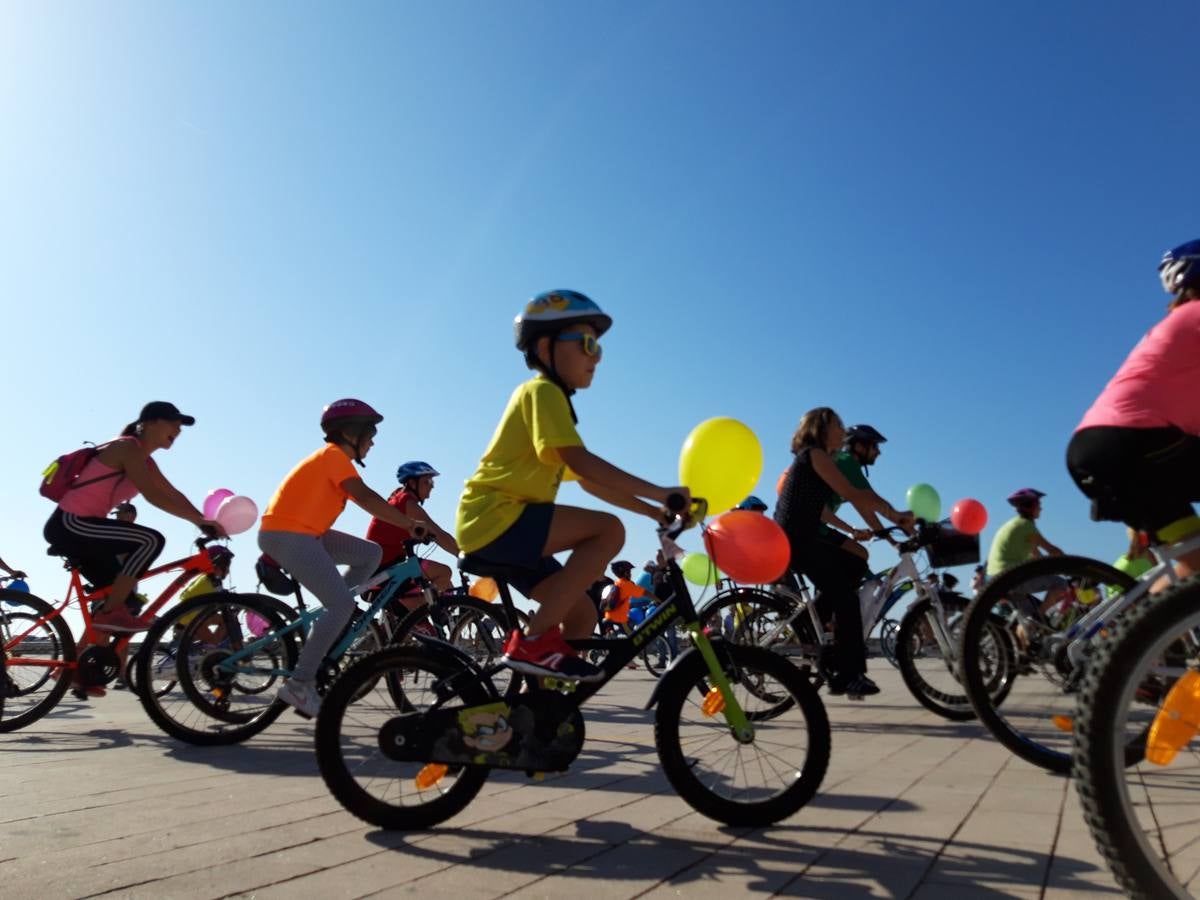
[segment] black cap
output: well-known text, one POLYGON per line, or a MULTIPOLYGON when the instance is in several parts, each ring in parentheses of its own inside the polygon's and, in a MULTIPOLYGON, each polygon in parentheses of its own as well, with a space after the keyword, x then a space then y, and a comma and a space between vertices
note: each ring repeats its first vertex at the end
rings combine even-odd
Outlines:
POLYGON ((195 420, 193 416, 182 414, 174 404, 164 401, 152 401, 143 407, 136 422, 144 422, 158 420, 176 421, 186 426, 195 425, 195 420))

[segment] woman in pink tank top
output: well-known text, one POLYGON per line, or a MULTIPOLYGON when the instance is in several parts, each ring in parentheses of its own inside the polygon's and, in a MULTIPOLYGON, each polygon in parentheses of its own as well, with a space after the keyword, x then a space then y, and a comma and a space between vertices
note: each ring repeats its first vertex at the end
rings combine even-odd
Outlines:
POLYGON ((127 632, 141 631, 149 627, 131 614, 126 602, 138 580, 160 554, 165 542, 161 533, 141 525, 107 518, 110 509, 141 494, 152 504, 209 532, 222 535, 220 525, 208 519, 162 475, 151 455, 159 450, 170 448, 184 425, 194 425, 194 417, 183 414, 171 403, 156 401, 145 405, 137 420, 126 426, 120 437, 104 445, 77 478, 79 487, 69 490, 45 525, 44 536, 56 553, 79 561, 83 574, 95 587, 113 586, 109 594, 94 612, 94 626, 97 630, 127 632))
MULTIPOLYGON (((1172 297, 1167 316, 1145 335, 1083 418, 1067 449, 1068 470, 1082 491, 1093 500, 1093 518, 1122 520, 1132 527, 1153 533, 1193 514, 1192 504, 1200 500, 1200 365, 1200 250, 1200 240, 1194 240, 1168 251, 1158 267, 1163 286, 1172 297)), ((1178 567, 1181 575, 1190 575, 1200 569, 1200 552, 1184 557, 1178 567)))

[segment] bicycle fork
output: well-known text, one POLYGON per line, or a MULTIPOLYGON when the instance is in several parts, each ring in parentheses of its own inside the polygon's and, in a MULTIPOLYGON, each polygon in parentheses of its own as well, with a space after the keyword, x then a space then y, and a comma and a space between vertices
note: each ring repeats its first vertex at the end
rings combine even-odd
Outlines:
POLYGON ((702 705, 703 712, 709 717, 721 713, 738 743, 750 743, 754 737, 754 730, 747 717, 734 695, 732 688, 709 638, 704 632, 699 622, 688 625, 694 645, 700 653, 708 668, 712 685, 706 695, 702 705))

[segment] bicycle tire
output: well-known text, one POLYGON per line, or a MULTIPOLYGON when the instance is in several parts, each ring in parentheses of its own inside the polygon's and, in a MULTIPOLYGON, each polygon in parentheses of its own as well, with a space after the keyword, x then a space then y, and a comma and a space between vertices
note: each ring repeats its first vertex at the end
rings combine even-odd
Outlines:
POLYGON ((0 733, 19 730, 38 720, 55 708, 71 685, 75 673, 71 665, 76 659, 76 645, 66 624, 51 604, 32 594, 5 589, 0 591, 0 649, 39 620, 46 617, 42 628, 46 630, 45 636, 30 636, 5 652, 4 708, 0 716, 0 733), (25 655, 43 659, 47 648, 62 664, 56 667, 38 667, 27 682, 23 677, 36 667, 20 665, 20 648, 28 641, 33 651, 25 655), (10 623, 17 617, 25 626, 14 630, 10 623), (37 640, 49 641, 50 647, 33 647, 37 640), (51 668, 59 673, 55 678, 51 668))
MULTIPOLYGON (((920 653, 920 658, 934 661, 947 668, 958 689, 952 692, 930 682, 917 663, 917 649, 923 641, 920 625, 933 613, 933 602, 928 599, 922 599, 911 605, 900 624, 895 642, 896 665, 908 690, 923 707, 941 717, 951 721, 967 721, 975 718, 975 712, 959 681, 958 667, 954 661, 947 662, 940 654, 936 657, 920 653)), ((942 603, 947 623, 950 624, 952 614, 962 617, 968 605, 967 601, 943 598, 942 603)), ((952 643, 954 638, 952 633, 948 638, 952 643)), ((940 650, 935 638, 934 646, 940 650)))
MULTIPOLYGON (((755 743, 739 744, 717 714, 689 729, 702 732, 705 743, 685 749, 680 723, 685 705, 690 699, 701 710, 697 695, 707 694, 710 675, 706 663, 698 652, 688 653, 661 680, 655 723, 655 739, 664 773, 681 798, 701 814, 729 825, 760 827, 788 818, 808 803, 819 788, 829 764, 831 731, 823 703, 807 677, 786 660, 763 648, 729 645, 720 650, 724 670, 735 690, 751 675, 772 677, 791 698, 787 709, 796 710, 807 739, 802 750, 798 745, 796 724, 792 724, 785 743, 774 741, 770 744, 798 751, 803 757, 796 772, 784 761, 785 772, 780 773, 772 761, 769 766, 786 786, 768 797, 743 801, 716 794, 717 780, 708 783, 697 772, 701 760, 686 753, 710 749, 722 730, 740 755, 742 747, 756 747, 761 772, 764 753, 777 754, 767 749, 766 727, 780 725, 778 706, 756 712, 750 702, 742 703, 756 730, 755 743)), ((742 692, 747 702, 754 694, 747 690, 742 692)), ((753 766, 742 766, 747 773, 753 766)))
MULTIPOLYGON (((138 652, 128 656, 123 675, 126 684, 133 693, 140 696, 141 689, 141 683, 139 679, 137 660, 143 650, 140 646, 138 652)), ((161 697, 169 693, 177 684, 177 680, 172 677, 166 680, 165 684, 156 689, 156 696, 161 697)), ((165 654, 161 651, 156 651, 155 656, 159 657, 159 661, 152 663, 150 668, 155 671, 160 672, 166 671, 162 658, 165 654)))
MULTIPOLYGON (((429 828, 451 818, 467 806, 479 792, 491 771, 487 766, 466 766, 448 771, 433 786, 422 788, 413 786, 419 795, 432 791, 435 797, 411 806, 396 805, 404 798, 403 784, 409 777, 396 774, 401 768, 422 771, 421 764, 389 762, 380 752, 376 722, 381 724, 400 712, 416 712, 416 683, 422 671, 436 682, 462 669, 446 658, 406 646, 393 646, 361 660, 345 672, 332 687, 323 702, 316 729, 316 754, 321 775, 330 791, 342 806, 359 819, 384 829, 401 830, 429 828), (373 795, 360 781, 372 765, 383 765, 388 772, 384 796, 396 796, 397 804, 373 795), (362 732, 361 752, 367 758, 348 763, 344 747, 354 732, 362 732), (406 687, 398 701, 390 688, 396 683, 406 687), (454 778, 453 784, 443 791, 440 786, 445 777, 454 778), (381 680, 388 685, 386 691, 374 688, 381 680), (393 781, 400 789, 393 793, 389 787, 393 781), (364 696, 364 685, 373 685, 364 696)), ((438 705, 457 698, 465 705, 485 703, 494 696, 477 680, 465 680, 461 689, 447 697, 440 691, 435 699, 438 705)))
POLYGON ((660 678, 670 665, 674 658, 670 651, 670 643, 665 636, 661 635, 647 645, 641 652, 641 658, 647 671, 656 678, 660 678))
MULTIPOLYGON (((1000 711, 1018 699, 1017 709, 1012 718, 1020 714, 1022 698, 1014 697, 1015 684, 1006 685, 1004 690, 998 692, 981 646, 991 636, 987 626, 993 619, 996 604, 1025 583, 1055 575, 1127 590, 1135 584, 1135 579, 1100 561, 1077 556, 1055 556, 1035 559, 1015 567, 990 582, 970 604, 964 624, 960 657, 964 688, 979 719, 997 740, 1017 756, 1049 771, 1065 775, 1071 768, 1071 754, 1068 749, 1055 749, 1059 741, 1065 742, 1060 733, 1037 723, 1051 721, 1051 717, 1040 714, 1018 724, 1011 721, 1000 711)), ((1004 660, 1005 677, 1014 682, 1020 676, 1018 659, 1004 660)), ((1049 696, 1065 697, 1066 693, 1050 691, 1049 696)))
POLYGON ((698 613, 701 626, 712 636, 721 636, 733 642, 738 641, 739 632, 749 641, 752 637, 739 625, 747 619, 757 614, 761 618, 767 611, 780 618, 789 618, 796 608, 796 604, 772 593, 753 587, 736 587, 718 592, 698 613), (727 613, 730 617, 730 622, 726 622, 727 613))
MULTIPOLYGON (((1127 768, 1141 762, 1139 740, 1128 741, 1127 703, 1136 702, 1144 661, 1154 658, 1156 647, 1185 630, 1200 628, 1200 577, 1192 577, 1148 598, 1119 618, 1112 634, 1098 646, 1085 675, 1076 708, 1072 770, 1085 818, 1097 847, 1119 884, 1134 898, 1192 897, 1157 853, 1167 845, 1161 838, 1153 841, 1147 832, 1159 825, 1156 814, 1143 826, 1129 796, 1128 779, 1134 778, 1145 791, 1142 801, 1149 808, 1149 780, 1162 781, 1161 769, 1148 763, 1149 779, 1137 770, 1127 775, 1127 768)), ((1171 839, 1174 847, 1194 845, 1196 840, 1185 841, 1177 834, 1171 839)), ((1134 732, 1144 736, 1146 731, 1135 725, 1134 732)), ((1189 790, 1195 775, 1187 775, 1189 790)), ((1194 872, 1193 860, 1186 866, 1194 872)), ((1171 799, 1178 805, 1178 794, 1171 799)))
MULTIPOLYGON (((143 684, 152 683, 151 662, 165 635, 172 634, 166 645, 177 639, 175 674, 179 688, 161 697, 144 690, 137 695, 151 720, 167 734, 187 743, 203 746, 229 745, 243 741, 269 726, 287 708, 284 703, 233 690, 236 676, 220 678, 218 669, 222 648, 197 640, 199 628, 216 616, 221 616, 227 633, 231 627, 240 630, 246 613, 251 612, 267 621, 269 633, 281 629, 294 611, 273 598, 262 595, 216 592, 186 601, 158 620, 147 633, 143 652, 139 652, 137 679, 143 684), (181 617, 194 614, 175 636, 175 627, 181 617), (229 709, 237 696, 247 705, 236 711, 229 709), (222 688, 222 697, 209 697, 217 688, 222 688)), ((281 658, 288 672, 295 667, 299 644, 293 632, 266 645, 262 652, 277 661, 281 658)))
MULTIPOLYGON (((420 647, 412 636, 413 630, 424 624, 430 635, 445 641, 464 651, 483 669, 498 661, 503 652, 503 639, 513 628, 503 607, 469 596, 461 595, 439 600, 439 607, 445 614, 444 624, 430 618, 431 607, 424 605, 408 612, 396 627, 391 639, 391 646, 420 647), (485 629, 486 634, 499 639, 495 642, 476 642, 465 640, 465 629, 472 626, 485 629)), ((514 670, 504 669, 493 674, 493 680, 499 677, 502 683, 496 683, 497 692, 504 696, 510 696, 519 690, 522 683, 522 676, 514 670)))

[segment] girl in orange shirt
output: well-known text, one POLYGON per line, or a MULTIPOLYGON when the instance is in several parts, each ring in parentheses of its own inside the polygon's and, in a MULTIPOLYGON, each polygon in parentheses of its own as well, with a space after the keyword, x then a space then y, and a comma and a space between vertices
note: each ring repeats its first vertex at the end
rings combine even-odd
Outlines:
POLYGON ((351 462, 361 467, 383 417, 363 401, 342 398, 326 407, 320 422, 327 444, 300 462, 281 483, 263 515, 259 539, 259 547, 282 566, 326 607, 326 613, 317 620, 289 679, 278 692, 278 699, 294 707, 301 715, 316 717, 321 703, 314 684, 320 664, 354 614, 355 602, 351 588, 367 580, 377 569, 381 556, 380 545, 331 529, 350 498, 370 514, 422 537, 425 527, 387 503, 385 499, 365 485, 351 462), (349 566, 344 577, 339 573, 337 565, 349 566))

